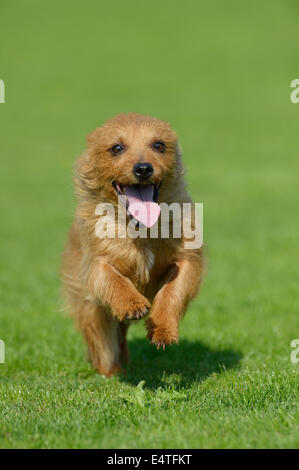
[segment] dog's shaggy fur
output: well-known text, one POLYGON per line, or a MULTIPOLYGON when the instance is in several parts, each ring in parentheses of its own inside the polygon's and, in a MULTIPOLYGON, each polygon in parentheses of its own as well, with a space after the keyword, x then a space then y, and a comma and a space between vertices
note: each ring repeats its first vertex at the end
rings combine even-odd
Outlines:
POLYGON ((154 172, 146 182, 160 187, 159 202, 177 203, 191 202, 184 183, 180 151, 176 135, 166 122, 146 116, 131 113, 116 116, 94 131, 87 138, 87 149, 76 162, 75 185, 78 198, 78 204, 75 220, 71 228, 67 245, 63 257, 63 282, 71 312, 84 335, 88 347, 89 357, 98 372, 107 376, 120 371, 122 363, 128 361, 128 350, 126 340, 126 333, 131 320, 139 319, 148 314, 146 324, 149 340, 159 348, 178 341, 178 325, 188 303, 197 293, 203 275, 203 260, 202 249, 184 249, 184 238, 147 238, 97 238, 95 228, 98 217, 95 213, 96 206, 103 201, 114 204, 117 214, 117 193, 114 186, 116 182, 122 187, 141 183, 131 169, 139 162, 150 162, 154 172), (118 144, 122 146, 119 154, 113 154, 112 148, 118 144))

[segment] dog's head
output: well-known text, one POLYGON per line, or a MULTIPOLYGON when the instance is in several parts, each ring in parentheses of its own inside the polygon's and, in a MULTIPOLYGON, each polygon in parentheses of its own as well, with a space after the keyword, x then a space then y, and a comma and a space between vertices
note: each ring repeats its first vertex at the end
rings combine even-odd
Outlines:
POLYGON ((93 190, 99 190, 107 201, 116 202, 117 196, 121 196, 126 200, 127 208, 133 203, 153 203, 151 207, 153 212, 158 201, 160 185, 169 183, 176 174, 178 162, 178 151, 177 136, 168 123, 148 116, 131 113, 129 114, 121 114, 108 121, 89 135, 87 139, 88 146, 86 156, 81 160, 80 175, 87 187, 93 190))

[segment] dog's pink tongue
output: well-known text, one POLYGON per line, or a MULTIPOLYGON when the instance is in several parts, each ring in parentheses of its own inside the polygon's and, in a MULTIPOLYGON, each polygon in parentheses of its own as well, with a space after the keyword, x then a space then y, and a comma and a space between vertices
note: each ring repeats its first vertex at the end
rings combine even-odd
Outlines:
POLYGON ((152 185, 138 185, 134 186, 126 186, 126 195, 128 199, 128 211, 135 219, 139 221, 148 228, 155 224, 160 214, 160 208, 158 204, 154 202, 153 197, 153 189, 152 185))

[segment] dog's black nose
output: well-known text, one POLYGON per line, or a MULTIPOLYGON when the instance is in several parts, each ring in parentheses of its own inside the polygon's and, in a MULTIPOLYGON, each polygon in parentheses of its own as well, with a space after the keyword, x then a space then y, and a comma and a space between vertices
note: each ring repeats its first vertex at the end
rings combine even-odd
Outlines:
POLYGON ((134 165, 133 170, 134 175, 141 181, 145 181, 147 179, 152 175, 154 171, 153 167, 151 163, 138 163, 134 165))

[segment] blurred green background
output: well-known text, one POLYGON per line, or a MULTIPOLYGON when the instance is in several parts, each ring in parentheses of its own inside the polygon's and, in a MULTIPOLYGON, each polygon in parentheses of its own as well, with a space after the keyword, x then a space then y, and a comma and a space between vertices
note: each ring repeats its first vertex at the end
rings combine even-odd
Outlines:
POLYGON ((0 447, 109 447, 113 448, 164 447, 298 447, 298 365, 290 362, 290 340, 299 337, 298 312, 298 241, 299 105, 290 103, 291 80, 299 77, 299 4, 294 0, 236 1, 194 1, 72 1, 2 0, 0 6, 0 77, 6 84, 6 104, 0 104, 1 282, 0 338, 6 343, 6 363, 0 365, 0 447), (86 134, 115 114, 132 110, 169 120, 180 136, 191 194, 196 202, 204 202, 204 236, 208 259, 208 273, 200 296, 195 300, 181 326, 181 345, 157 352, 147 343, 142 323, 130 330, 131 361, 126 376, 107 380, 95 374, 86 360, 84 343, 66 314, 60 311, 59 261, 75 206, 71 177, 73 160, 84 149, 86 134))

